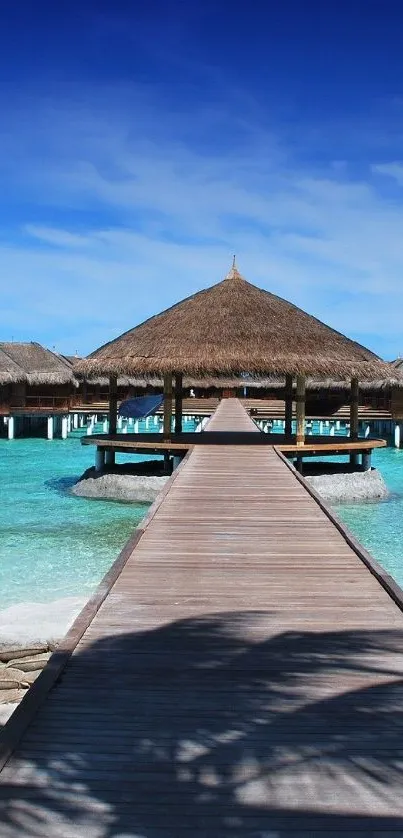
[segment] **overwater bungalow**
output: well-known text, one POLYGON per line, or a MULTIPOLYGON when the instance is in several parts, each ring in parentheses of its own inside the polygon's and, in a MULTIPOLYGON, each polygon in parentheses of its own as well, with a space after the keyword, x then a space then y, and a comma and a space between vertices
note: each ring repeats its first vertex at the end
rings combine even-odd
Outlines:
POLYGON ((368 349, 331 328, 287 301, 253 285, 242 277, 234 263, 224 280, 189 297, 104 345, 76 364, 75 371, 88 380, 102 376, 109 378, 109 438, 108 460, 113 462, 118 394, 117 385, 119 377, 163 378, 164 394, 164 437, 171 438, 172 403, 174 393, 175 433, 181 435, 184 380, 188 377, 208 380, 227 377, 240 379, 281 378, 284 382, 282 391, 285 404, 285 439, 291 442, 294 402, 295 406, 296 431, 294 442, 302 451, 305 441, 305 423, 308 379, 349 381, 350 421, 350 444, 357 441, 358 425, 359 382, 388 381, 391 385, 401 377, 391 374, 391 367, 368 349))
POLYGON ((67 421, 73 393, 77 386, 77 382, 73 372, 71 361, 35 342, 0 342, 0 417, 0 432, 11 439, 18 435, 67 435, 67 421))

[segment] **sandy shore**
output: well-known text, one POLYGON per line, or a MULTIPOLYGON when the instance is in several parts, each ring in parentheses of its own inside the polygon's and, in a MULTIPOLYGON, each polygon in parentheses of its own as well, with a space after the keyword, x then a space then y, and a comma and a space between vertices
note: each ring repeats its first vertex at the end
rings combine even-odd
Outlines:
POLYGON ((26 602, 11 606, 0 611, 0 728, 4 726, 26 693, 29 687, 40 674, 53 650, 61 640, 87 601, 86 598, 68 597, 48 603, 26 602))
POLYGON ((51 602, 24 602, 11 606, 0 611, 0 649, 12 644, 18 647, 33 646, 37 643, 53 645, 60 641, 78 614, 84 606, 88 598, 76 597, 68 597, 51 602))

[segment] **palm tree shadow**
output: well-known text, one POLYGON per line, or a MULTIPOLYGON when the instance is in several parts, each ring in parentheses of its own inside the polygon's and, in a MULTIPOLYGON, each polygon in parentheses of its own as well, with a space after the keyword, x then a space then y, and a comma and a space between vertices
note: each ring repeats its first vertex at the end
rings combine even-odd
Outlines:
POLYGON ((147 631, 110 636, 76 653, 23 741, 17 758, 4 770, 0 787, 2 838, 50 836, 97 838, 176 838, 183 835, 243 838, 358 834, 378 836, 393 832, 403 835, 403 804, 400 800, 403 765, 403 682, 400 677, 403 646, 403 631, 274 632, 275 615, 258 612, 220 614, 182 620, 147 631))

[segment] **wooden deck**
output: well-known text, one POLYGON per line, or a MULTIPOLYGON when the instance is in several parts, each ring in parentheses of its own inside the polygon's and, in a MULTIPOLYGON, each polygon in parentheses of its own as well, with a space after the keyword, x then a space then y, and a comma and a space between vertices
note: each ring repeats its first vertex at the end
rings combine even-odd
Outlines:
MULTIPOLYGON (((320 455, 331 456, 342 454, 370 452, 374 449, 387 446, 387 440, 368 438, 351 441, 347 437, 335 436, 306 436, 304 446, 297 446, 296 442, 290 443, 282 434, 268 434, 261 432, 251 437, 249 432, 241 431, 226 432, 214 430, 206 436, 205 432, 173 434, 168 439, 161 434, 148 433, 118 434, 113 435, 105 434, 98 434, 81 437, 81 444, 95 446, 102 449, 113 450, 117 453, 148 454, 160 454, 167 451, 173 454, 183 454, 192 450, 196 446, 204 446, 251 445, 256 446, 275 447, 280 451, 291 455, 296 454, 303 457, 320 455)), ((254 429, 258 431, 256 425, 254 429)))
MULTIPOLYGON (((283 399, 250 397, 238 399, 248 411, 253 410, 257 419, 284 419, 285 413, 285 403, 283 399)), ((198 417, 210 416, 216 409, 220 401, 218 397, 199 397, 197 398, 184 398, 183 403, 183 414, 198 417)), ((367 405, 359 405, 359 421, 366 421, 379 420, 390 421, 394 418, 388 409, 372 407, 367 405)), ((331 414, 315 413, 307 413, 306 419, 333 420, 349 421, 350 415, 350 409, 349 404, 345 404, 331 414)), ((70 405, 70 413, 108 413, 109 406, 107 401, 97 402, 70 405)), ((173 399, 173 415, 175 412, 175 403, 173 399)), ((293 407, 293 413, 295 417, 295 401, 293 407)), ((162 415, 163 409, 156 412, 162 415)))
MULTIPOLYGON (((79 619, 4 731, 3 759, 28 727, 0 775, 0 838, 264 838, 347 838, 352 835, 373 838, 403 835, 403 615, 374 573, 382 574, 364 553, 362 558, 275 449, 249 446, 199 446, 190 453, 143 524, 135 548, 127 550, 94 601, 79 619), (60 670, 69 651, 73 652, 61 676, 60 670), (46 698, 47 688, 57 674, 59 678, 46 698)), ((209 429, 255 430, 238 401, 221 402, 209 429)), ((402 593, 391 583, 392 594, 398 599, 402 593)))

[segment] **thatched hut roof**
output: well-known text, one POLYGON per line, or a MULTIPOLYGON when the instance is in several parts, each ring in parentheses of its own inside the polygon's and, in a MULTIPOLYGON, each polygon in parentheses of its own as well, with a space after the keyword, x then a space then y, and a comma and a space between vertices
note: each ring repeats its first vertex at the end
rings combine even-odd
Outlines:
POLYGON ((234 265, 225 279, 212 287, 197 293, 149 319, 93 352, 86 360, 76 362, 75 370, 86 377, 104 375, 161 375, 172 372, 179 372, 193 376, 232 376, 247 372, 260 375, 306 374, 336 377, 355 376, 362 379, 387 377, 389 371, 387 366, 371 351, 344 336, 280 297, 258 288, 245 280, 234 265))
MULTIPOLYGON (((274 391, 285 390, 285 376, 253 377, 214 377, 208 376, 196 377, 184 376, 183 381, 183 389, 207 390, 211 389, 222 390, 234 390, 246 387, 248 391, 255 390, 267 390, 274 391)), ((349 392, 351 388, 351 379, 345 379, 317 378, 307 377, 306 382, 306 389, 315 392, 327 391, 332 392, 349 392)), ((360 381, 360 390, 364 392, 377 392, 387 390, 391 388, 403 389, 403 373, 392 371, 388 377, 383 379, 360 381)), ((163 378, 154 376, 150 377, 134 377, 120 376, 117 380, 118 387, 131 387, 135 389, 142 389, 153 388, 163 390, 163 378)), ((91 384, 109 388, 109 378, 105 377, 89 378, 91 384)), ((294 390, 297 385, 294 380, 294 390)))
POLYGON ((35 342, 0 342, 0 351, 4 359, 4 369, 8 369, 10 374, 9 381, 24 381, 30 385, 58 385, 68 383, 74 383, 74 378, 72 366, 66 359, 35 342))
MULTIPOLYGON (((183 389, 193 388, 208 389, 212 388, 221 389, 234 389, 244 387, 254 387, 260 389, 273 387, 277 388, 284 387, 284 379, 272 377, 267 377, 251 378, 245 379, 239 376, 223 377, 225 376, 217 377, 208 376, 200 377, 184 376, 183 381, 183 389)), ((117 383, 117 387, 130 387, 138 389, 143 389, 152 388, 159 389, 163 388, 163 378, 160 376, 118 376, 117 383)), ((98 385, 104 387, 109 387, 109 378, 106 376, 98 377, 90 376, 87 381, 93 385, 98 385)))
POLYGON ((4 385, 27 380, 25 374, 21 367, 18 365, 0 348, 0 385, 4 385))

